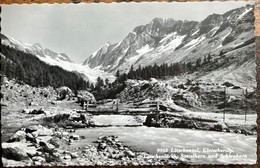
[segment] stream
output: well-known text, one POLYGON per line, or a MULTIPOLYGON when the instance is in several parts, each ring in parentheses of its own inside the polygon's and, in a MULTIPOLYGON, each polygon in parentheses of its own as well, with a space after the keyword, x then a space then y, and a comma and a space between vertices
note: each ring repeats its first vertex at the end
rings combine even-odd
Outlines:
POLYGON ((111 115, 109 116, 105 115, 99 116, 93 116, 93 120, 100 126, 104 125, 105 127, 101 127, 78 129, 76 133, 81 136, 85 136, 85 139, 77 141, 70 146, 70 148, 81 147, 89 144, 93 144, 100 136, 113 135, 118 136, 120 141, 121 141, 126 145, 136 150, 148 152, 154 156, 159 156, 166 157, 170 155, 174 155, 176 156, 186 163, 191 164, 256 164, 256 136, 254 135, 247 136, 242 134, 229 133, 212 131, 208 131, 177 128, 158 128, 142 126, 141 120, 145 121, 145 116, 138 116, 136 121, 136 116, 125 116, 111 115))

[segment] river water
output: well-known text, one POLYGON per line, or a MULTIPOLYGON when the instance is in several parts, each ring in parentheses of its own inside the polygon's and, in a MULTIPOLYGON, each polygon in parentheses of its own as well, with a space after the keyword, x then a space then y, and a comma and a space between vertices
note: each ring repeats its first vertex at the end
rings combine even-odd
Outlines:
MULTIPOLYGON (((144 151, 156 156, 156 154, 160 156, 175 155, 179 157, 184 161, 190 164, 256 164, 256 136, 248 136, 241 134, 228 133, 212 131, 206 131, 189 129, 173 128, 158 128, 142 126, 138 126, 133 122, 134 127, 126 127, 121 125, 106 127, 101 127, 82 129, 77 130, 77 134, 86 137, 83 140, 73 143, 71 147, 78 147, 90 144, 97 140, 97 138, 101 136, 112 135, 118 136, 120 141, 136 150, 144 151)), ((96 118, 102 119, 102 117, 110 118, 105 121, 105 122, 99 121, 100 124, 108 124, 107 122, 115 122, 119 117, 121 122, 123 117, 115 116, 100 116, 96 118)), ((131 125, 129 117, 125 117, 129 123, 127 125, 131 125)))

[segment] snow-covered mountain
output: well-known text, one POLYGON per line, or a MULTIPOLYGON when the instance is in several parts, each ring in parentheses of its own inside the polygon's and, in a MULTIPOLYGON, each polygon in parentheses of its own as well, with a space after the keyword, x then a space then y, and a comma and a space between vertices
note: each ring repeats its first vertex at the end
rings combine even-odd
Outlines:
POLYGON ((65 53, 61 53, 50 50, 51 49, 43 48, 39 43, 33 44, 26 44, 19 41, 11 37, 5 36, 7 35, 0 34, 1 38, 1 44, 4 45, 14 48, 17 50, 26 52, 36 56, 42 61, 50 65, 54 65, 59 66, 64 69, 68 71, 73 71, 77 72, 82 75, 82 76, 85 80, 89 80, 91 82, 95 83, 98 76, 105 79, 106 78, 107 78, 111 81, 112 81, 116 78, 115 77, 109 73, 103 71, 98 68, 91 69, 88 65, 83 65, 74 63, 65 53))
POLYGON ((33 44, 29 44, 23 43, 11 37, 1 34, 1 41, 2 45, 10 46, 11 47, 21 51, 35 55, 41 59, 41 60, 52 61, 64 61, 68 62, 73 63, 70 59, 65 53, 61 53, 55 52, 49 49, 45 48, 42 47, 41 44, 37 43, 33 44))
MULTIPOLYGON (((167 62, 167 63, 182 62, 194 62, 199 58, 203 58, 210 53, 214 59, 218 59, 224 52, 224 56, 229 57, 237 57, 238 60, 240 55, 245 62, 240 63, 242 64, 247 63, 247 67, 251 64, 250 69, 243 69, 249 72, 250 70, 250 77, 254 77, 254 34, 254 6, 250 5, 246 5, 246 6, 229 11, 221 15, 219 14, 214 14, 207 17, 202 22, 190 21, 184 21, 169 19, 165 20, 158 18, 153 19, 149 24, 136 27, 133 31, 128 34, 123 40, 115 44, 106 43, 84 61, 83 65, 88 65, 92 68, 99 67, 106 71, 114 73, 117 70, 127 72, 132 65, 137 69, 139 65, 144 66, 153 65, 154 63, 161 64, 167 62)), ((241 71, 236 66, 230 67, 228 71, 230 73, 236 73, 227 75, 223 70, 222 76, 235 76, 241 71)), ((215 77, 219 74, 215 73, 215 77)))

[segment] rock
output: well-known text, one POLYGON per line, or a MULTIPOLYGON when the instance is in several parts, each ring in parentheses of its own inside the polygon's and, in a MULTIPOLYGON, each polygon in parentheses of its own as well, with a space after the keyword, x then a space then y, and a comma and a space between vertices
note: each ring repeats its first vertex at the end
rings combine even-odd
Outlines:
POLYGON ((38 106, 38 103, 34 101, 33 101, 29 103, 29 106, 38 106))
POLYGON ((71 153, 70 156, 71 154, 71 158, 78 158, 78 154, 76 153, 71 153))
POLYGON ((38 136, 49 136, 53 135, 53 130, 49 129, 45 127, 42 127, 42 129, 39 129, 38 132, 38 136))
POLYGON ((9 142, 13 142, 18 141, 18 142, 25 139, 26 133, 23 131, 20 130, 16 132, 8 141, 9 142))
POLYGON ((241 87, 239 86, 235 86, 231 89, 241 89, 241 87))
POLYGON ((78 135, 71 135, 71 137, 70 138, 74 140, 79 140, 80 138, 80 136, 78 135))
POLYGON ((31 125, 29 126, 25 129, 26 134, 27 133, 31 133, 38 130, 42 128, 44 126, 38 125, 31 125))
POLYGON ((41 166, 43 164, 41 162, 37 161, 35 161, 34 164, 36 166, 41 166))
POLYGON ((36 115, 41 114, 45 114, 44 110, 42 109, 40 109, 38 110, 35 109, 28 114, 38 114, 36 115))
POLYGON ((167 107, 163 105, 159 105, 159 109, 163 111, 167 111, 167 107))
POLYGON ((235 85, 231 83, 227 81, 225 82, 221 85, 228 87, 234 86, 235 85))
POLYGON ((95 164, 98 166, 102 166, 104 164, 100 161, 99 161, 95 164))
POLYGON ((26 152, 29 157, 33 157, 37 155, 38 154, 36 150, 36 148, 33 150, 27 150, 26 152))
POLYGON ((222 125, 220 124, 215 124, 213 128, 215 131, 222 131, 222 125))
POLYGON ((19 167, 17 166, 22 167, 27 167, 33 165, 33 162, 29 160, 17 161, 9 159, 7 159, 3 157, 2 158, 3 167, 19 167))
POLYGON ((106 147, 107 146, 106 143, 99 143, 98 148, 100 150, 104 150, 106 147))
POLYGON ((38 155, 42 155, 42 152, 41 151, 37 151, 36 154, 38 155))
POLYGON ((53 136, 60 138, 64 137, 63 136, 63 134, 61 132, 57 131, 55 132, 54 132, 53 136))
POLYGON ((34 161, 45 162, 46 161, 45 158, 44 158, 40 156, 36 156, 31 159, 34 161))
POLYGON ((110 147, 108 147, 104 150, 111 154, 115 153, 114 152, 114 150, 110 147))
POLYGON ((49 102, 53 105, 56 105, 57 103, 53 101, 49 102))
POLYGON ((135 153, 129 150, 127 151, 125 151, 125 155, 129 157, 135 157, 135 153))
POLYGON ((137 166, 140 165, 136 162, 133 162, 132 164, 133 166, 137 166))
POLYGON ((24 109, 20 112, 22 113, 29 114, 30 112, 30 110, 28 109, 24 109))
POLYGON ((27 133, 26 136, 26 140, 31 142, 36 143, 36 139, 35 138, 31 133, 27 133))
POLYGON ((34 132, 30 133, 36 138, 38 137, 38 131, 36 131, 34 132))
POLYGON ((104 139, 105 136, 101 136, 97 139, 100 140, 104 139))
POLYGON ((71 159, 71 155, 67 154, 65 154, 64 157, 64 159, 71 159))
POLYGON ((54 152, 53 155, 54 157, 59 158, 60 157, 60 153, 58 152, 54 152))
POLYGON ((57 148, 59 148, 60 145, 62 145, 62 140, 56 137, 52 137, 54 138, 51 138, 48 142, 53 145, 57 148))
POLYGON ((42 141, 39 142, 39 145, 43 148, 41 149, 45 152, 52 153, 53 151, 54 148, 55 150, 55 146, 49 143, 42 140, 42 141))
POLYGON ((8 159, 10 159, 18 161, 24 160, 28 160, 29 158, 25 150, 21 147, 18 146, 20 146, 19 144, 13 145, 16 143, 2 143, 2 156, 8 159))

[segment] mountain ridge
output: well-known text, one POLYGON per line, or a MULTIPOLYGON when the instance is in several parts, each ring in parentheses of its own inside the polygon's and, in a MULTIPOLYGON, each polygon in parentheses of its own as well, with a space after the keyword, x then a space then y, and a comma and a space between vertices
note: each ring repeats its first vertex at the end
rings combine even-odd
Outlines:
POLYGON ((9 36, 2 34, 0 34, 2 41, 1 39, 1 43, 4 45, 7 45, 11 47, 15 48, 21 51, 35 55, 39 57, 45 58, 49 56, 51 58, 59 61, 60 60, 66 61, 72 63, 74 63, 69 57, 67 54, 59 52, 52 51, 51 49, 45 48, 39 43, 29 44, 23 43, 9 36))
POLYGON ((101 47, 100 49, 96 51, 83 62, 83 65, 89 65, 90 68, 98 67, 104 70, 113 73, 118 70, 124 72, 128 72, 131 66, 134 65, 135 70, 139 65, 144 66, 153 65, 155 62, 161 64, 166 61, 169 63, 193 61, 204 56, 207 53, 218 54, 223 50, 227 50, 253 38, 254 38, 254 20, 253 5, 246 5, 244 7, 233 9, 223 14, 213 14, 208 16, 200 22, 196 21, 183 21, 171 19, 154 18, 149 24, 138 26, 131 31, 123 40, 118 43, 101 47))

